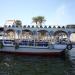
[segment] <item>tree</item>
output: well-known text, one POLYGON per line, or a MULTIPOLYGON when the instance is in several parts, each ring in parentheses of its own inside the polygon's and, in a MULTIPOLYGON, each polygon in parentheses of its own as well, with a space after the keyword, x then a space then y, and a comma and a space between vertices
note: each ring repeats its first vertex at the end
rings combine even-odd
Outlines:
POLYGON ((37 26, 38 20, 38 18, 37 17, 33 17, 32 19, 32 23, 33 21, 37 26))
POLYGON ((46 21, 44 16, 37 16, 38 21, 39 25, 43 25, 41 24, 44 23, 46 21))
POLYGON ((22 26, 22 22, 20 20, 16 20, 15 22, 17 27, 20 26, 22 26))
POLYGON ((38 23, 41 27, 42 23, 44 23, 46 21, 44 16, 37 16, 32 18, 32 22, 36 23, 36 26, 38 23))

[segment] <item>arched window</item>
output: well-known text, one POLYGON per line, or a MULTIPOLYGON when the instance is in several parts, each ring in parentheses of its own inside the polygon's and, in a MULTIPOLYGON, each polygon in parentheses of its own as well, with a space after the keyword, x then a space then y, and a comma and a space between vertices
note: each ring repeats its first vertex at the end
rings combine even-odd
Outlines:
POLYGON ((12 29, 8 29, 6 32, 5 30, 6 38, 11 40, 14 39, 15 39, 15 31, 12 29))
POLYGON ((22 31, 22 38, 25 39, 29 40, 32 39, 32 35, 33 35, 32 31, 31 31, 27 29, 23 30, 22 31))

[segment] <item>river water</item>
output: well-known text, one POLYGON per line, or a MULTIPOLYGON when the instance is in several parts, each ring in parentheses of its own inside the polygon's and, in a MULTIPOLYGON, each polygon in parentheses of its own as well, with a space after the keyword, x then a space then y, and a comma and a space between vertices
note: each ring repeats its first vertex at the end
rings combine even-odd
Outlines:
POLYGON ((61 57, 49 57, 35 56, 23 56, 25 55, 21 56, 11 55, 5 54, 7 55, 3 54, 0 54, 0 75, 67 75, 68 71, 70 67, 70 65, 69 61, 61 57))

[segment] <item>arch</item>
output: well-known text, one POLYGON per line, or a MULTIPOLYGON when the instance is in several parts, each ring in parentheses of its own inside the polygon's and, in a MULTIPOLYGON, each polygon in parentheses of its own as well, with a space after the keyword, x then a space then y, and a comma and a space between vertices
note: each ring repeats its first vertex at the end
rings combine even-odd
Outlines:
POLYGON ((25 29, 26 30, 22 30, 22 39, 31 40, 32 40, 32 38, 33 32, 31 30, 25 29))
POLYGON ((73 43, 75 43, 75 32, 72 32, 70 36, 70 41, 73 43))
POLYGON ((67 35, 68 37, 68 33, 64 31, 60 30, 56 31, 55 31, 53 35, 55 36, 60 33, 63 33, 67 35))
POLYGON ((22 33, 29 32, 31 35, 32 33, 32 31, 27 29, 23 30, 22 29, 22 33))
POLYGON ((54 33, 54 31, 50 31, 49 34, 51 37, 54 33))
POLYGON ((38 30, 38 32, 43 32, 41 31, 45 32, 49 32, 46 30, 38 30))
POLYGON ((50 33, 46 30, 39 30, 38 33, 42 34, 40 35, 45 35, 47 33, 48 34, 50 33))
POLYGON ((6 33, 11 31, 14 32, 16 32, 12 29, 8 29, 7 31, 6 29, 6 33))
POLYGON ((15 39, 15 31, 13 29, 9 29, 5 31, 6 37, 6 39, 11 39, 11 40, 15 39))
POLYGON ((68 33, 64 31, 60 30, 57 31, 53 33, 55 34, 53 34, 55 42, 60 42, 60 43, 64 40, 68 38, 68 33))
POLYGON ((49 32, 46 30, 39 30, 38 33, 38 40, 48 40, 48 38, 49 32))

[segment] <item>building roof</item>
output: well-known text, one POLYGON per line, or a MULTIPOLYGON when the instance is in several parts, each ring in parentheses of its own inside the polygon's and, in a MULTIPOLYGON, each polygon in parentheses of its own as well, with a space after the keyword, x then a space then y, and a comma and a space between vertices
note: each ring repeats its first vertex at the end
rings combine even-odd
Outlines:
POLYGON ((5 25, 11 25, 15 24, 15 20, 6 20, 5 25))

